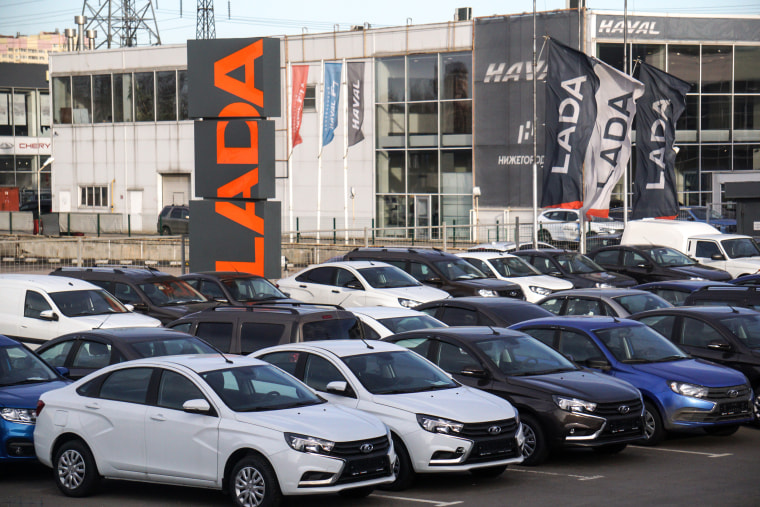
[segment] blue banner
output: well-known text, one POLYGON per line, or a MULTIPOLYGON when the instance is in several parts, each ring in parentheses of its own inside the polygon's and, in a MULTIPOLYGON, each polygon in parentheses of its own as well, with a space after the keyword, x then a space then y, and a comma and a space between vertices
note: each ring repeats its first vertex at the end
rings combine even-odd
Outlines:
POLYGON ((334 132, 338 124, 338 110, 340 94, 340 84, 342 64, 327 62, 325 66, 324 98, 323 115, 322 145, 325 146, 333 140, 334 136, 334 132))

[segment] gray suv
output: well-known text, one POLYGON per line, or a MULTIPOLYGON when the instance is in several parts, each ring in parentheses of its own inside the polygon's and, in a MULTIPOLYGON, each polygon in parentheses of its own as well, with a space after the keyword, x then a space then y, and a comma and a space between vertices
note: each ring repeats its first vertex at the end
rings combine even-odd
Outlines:
POLYGON ((183 234, 187 234, 189 229, 189 206, 184 206, 170 205, 172 206, 165 206, 159 215, 157 223, 157 232, 162 235, 183 234))

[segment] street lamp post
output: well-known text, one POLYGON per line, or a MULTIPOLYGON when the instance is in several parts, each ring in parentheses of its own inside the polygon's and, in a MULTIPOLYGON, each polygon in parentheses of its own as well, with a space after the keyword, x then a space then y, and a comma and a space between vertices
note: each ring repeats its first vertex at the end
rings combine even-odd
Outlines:
POLYGON ((37 181, 37 201, 38 213, 37 218, 38 222, 37 233, 40 234, 41 232, 41 173, 43 169, 49 165, 54 161, 54 157, 50 156, 42 165, 38 170, 37 181))

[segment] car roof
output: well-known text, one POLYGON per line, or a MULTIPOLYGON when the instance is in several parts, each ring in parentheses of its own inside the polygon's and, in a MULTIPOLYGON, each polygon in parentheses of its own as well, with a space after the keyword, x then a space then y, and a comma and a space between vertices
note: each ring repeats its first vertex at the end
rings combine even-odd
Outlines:
POLYGON ((657 281, 638 285, 632 288, 644 290, 649 287, 676 288, 683 288, 693 290, 708 286, 725 287, 736 287, 736 285, 728 282, 724 282, 705 280, 668 280, 664 281, 657 281))
POLYGON ((353 307, 345 308, 355 314, 361 314, 375 319, 379 319, 427 315, 422 312, 410 308, 400 307, 386 307, 375 306, 371 307, 353 307))
POLYGON ((435 306, 449 304, 465 303, 465 305, 490 307, 507 306, 535 306, 535 304, 527 301, 509 297, 485 297, 471 296, 469 297, 450 298, 424 303, 418 306, 435 306))
POLYGON ((55 269, 51 274, 55 273, 58 276, 66 276, 68 272, 76 276, 80 273, 87 273, 100 274, 112 276, 123 276, 128 278, 140 280, 153 279, 173 279, 178 278, 173 275, 150 267, 112 266, 101 266, 97 267, 89 267, 85 268, 73 267, 60 267, 55 269))
POLYGON ((463 326, 461 327, 455 327, 437 328, 413 330, 393 335, 394 340, 403 338, 411 335, 428 334, 434 334, 437 336, 450 336, 468 340, 478 340, 489 337, 500 336, 524 336, 522 332, 515 330, 502 327, 490 326, 463 326))
POLYGON ((306 269, 311 269, 317 267, 329 266, 334 267, 350 267, 358 270, 359 269, 371 267, 390 267, 391 265, 381 261, 367 260, 353 260, 349 261, 339 261, 327 262, 317 265, 311 266, 306 269))
POLYGON ((408 349, 390 342, 375 340, 341 339, 343 340, 322 340, 279 345, 262 349, 252 354, 257 355, 263 351, 269 352, 283 349, 288 350, 316 350, 329 352, 339 357, 344 357, 362 354, 368 354, 395 351, 407 351, 408 349))
POLYGON ((749 308, 735 306, 713 305, 699 305, 697 306, 680 306, 650 310, 635 314, 635 316, 645 316, 666 313, 689 314, 693 314, 716 317, 730 315, 751 315, 759 313, 749 308))
POLYGON ((196 272, 184 274, 179 276, 181 279, 197 277, 210 278, 222 280, 223 279, 247 279, 249 278, 266 279, 265 277, 245 272, 225 271, 202 271, 200 272, 196 272))
POLYGON ((407 256, 410 254, 426 257, 447 258, 456 258, 455 255, 436 249, 426 249, 402 247, 367 247, 363 248, 357 248, 348 253, 347 255, 358 254, 371 254, 375 253, 386 254, 393 254, 393 256, 402 257, 407 256))
POLYGON ((105 372, 119 367, 130 366, 172 366, 174 365, 183 366, 199 373, 248 365, 266 365, 270 364, 255 358, 231 354, 219 354, 196 354, 167 356, 148 358, 142 358, 128 361, 109 366, 98 371, 105 372))
POLYGON ((544 254, 548 256, 564 253, 578 253, 573 251, 564 249, 554 248, 541 248, 537 249, 529 249, 521 250, 513 253, 518 256, 518 252, 521 254, 544 254))
POLYGON ((102 328, 69 333, 58 337, 50 341, 50 343, 78 337, 83 337, 96 336, 124 342, 139 342, 154 339, 186 338, 193 336, 184 332, 173 329, 160 327, 152 328, 145 328, 125 327, 123 328, 102 328))
POLYGON ((62 276, 37 275, 33 274, 1 274, 0 281, 4 281, 9 284, 26 288, 31 287, 41 289, 50 292, 57 292, 77 290, 102 290, 101 288, 89 282, 80 279, 62 276))
POLYGON ((513 258, 516 256, 511 253, 504 252, 486 251, 468 251, 455 254, 460 257, 468 257, 482 259, 511 258, 513 258))
POLYGON ((280 315, 302 315, 325 314, 333 314, 338 318, 354 315, 338 305, 334 305, 314 303, 307 303, 287 301, 282 304, 278 304, 272 301, 266 301, 266 303, 240 306, 217 306, 204 309, 184 316, 176 320, 189 320, 199 317, 216 314, 243 315, 247 314, 254 315, 264 313, 272 313, 280 315))
POLYGON ((629 288, 624 288, 611 287, 607 288, 588 288, 570 289, 559 291, 547 296, 548 299, 557 296, 563 296, 567 295, 576 296, 588 296, 613 297, 641 294, 652 296, 650 292, 644 290, 629 288))
POLYGON ((643 325, 645 324, 633 320, 622 318, 606 316, 588 315, 569 315, 565 316, 545 317, 521 322, 510 326, 510 329, 518 329, 522 327, 535 325, 552 326, 562 326, 573 327, 589 331, 599 329, 637 325, 643 325))
POLYGON ((17 341, 4 335, 0 334, 0 346, 8 346, 19 345, 21 344, 17 341))

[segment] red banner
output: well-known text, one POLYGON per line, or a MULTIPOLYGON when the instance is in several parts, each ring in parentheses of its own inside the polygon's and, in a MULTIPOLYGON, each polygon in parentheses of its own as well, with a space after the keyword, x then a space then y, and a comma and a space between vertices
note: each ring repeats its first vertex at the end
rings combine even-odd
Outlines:
POLYGON ((292 87, 291 110, 292 146, 294 147, 301 143, 302 139, 299 133, 302 122, 304 97, 305 97, 308 75, 309 65, 292 65, 292 71, 293 83, 292 87))

